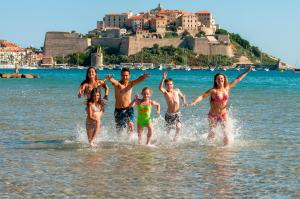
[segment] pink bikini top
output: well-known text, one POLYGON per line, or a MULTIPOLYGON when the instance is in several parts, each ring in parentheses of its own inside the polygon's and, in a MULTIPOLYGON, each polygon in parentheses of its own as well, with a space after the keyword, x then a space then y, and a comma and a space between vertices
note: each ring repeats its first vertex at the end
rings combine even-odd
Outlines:
POLYGON ((227 92, 225 91, 222 93, 216 93, 213 97, 212 95, 211 100, 212 102, 221 103, 227 102, 227 101, 229 97, 227 92))

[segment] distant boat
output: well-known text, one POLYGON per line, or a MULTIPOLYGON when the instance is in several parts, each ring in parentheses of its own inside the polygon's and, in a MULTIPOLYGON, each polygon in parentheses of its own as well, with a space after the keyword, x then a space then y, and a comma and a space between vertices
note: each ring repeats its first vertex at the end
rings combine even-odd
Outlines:
POLYGON ((189 66, 185 66, 185 70, 188 71, 192 70, 191 69, 189 66))
POLYGON ((77 66, 77 69, 85 69, 87 67, 81 66, 77 66))
POLYGON ((226 71, 228 69, 225 67, 220 67, 220 70, 226 71))
POLYGON ((238 66, 239 67, 235 67, 235 70, 240 71, 240 67, 238 66))
POLYGON ((268 71, 269 71, 269 68, 266 68, 263 70, 268 71))
POLYGON ((147 67, 145 66, 140 67, 141 70, 147 70, 147 67))
POLYGON ((158 69, 161 70, 163 70, 163 66, 164 65, 160 64, 158 69))
POLYGON ((213 71, 216 69, 211 67, 211 68, 208 70, 213 71))

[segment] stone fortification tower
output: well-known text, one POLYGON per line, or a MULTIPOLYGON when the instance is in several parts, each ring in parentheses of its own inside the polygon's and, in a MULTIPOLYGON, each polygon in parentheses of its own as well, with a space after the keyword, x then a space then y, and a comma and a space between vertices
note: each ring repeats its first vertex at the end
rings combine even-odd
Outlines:
POLYGON ((91 58, 91 66, 98 67, 102 67, 103 65, 103 54, 100 46, 98 49, 97 47, 97 51, 96 53, 92 53, 91 58))

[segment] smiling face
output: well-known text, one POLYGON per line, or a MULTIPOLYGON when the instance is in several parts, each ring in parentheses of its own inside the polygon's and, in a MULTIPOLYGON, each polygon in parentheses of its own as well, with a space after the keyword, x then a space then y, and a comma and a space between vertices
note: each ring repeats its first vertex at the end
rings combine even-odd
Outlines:
POLYGON ((169 80, 165 81, 165 86, 167 91, 171 91, 174 87, 173 81, 172 80, 169 80))
POLYGON ((93 98, 94 102, 98 102, 100 98, 100 94, 101 93, 97 92, 93 95, 93 98))
POLYGON ((224 83, 225 79, 223 75, 218 75, 216 78, 216 83, 218 86, 219 87, 223 87, 224 85, 224 83))
POLYGON ((97 75, 95 69, 94 68, 90 68, 88 71, 88 77, 90 80, 95 79, 96 75, 97 75))
POLYGON ((130 77, 130 73, 127 71, 123 71, 121 74, 121 78, 123 82, 128 82, 130 77))
POLYGON ((216 74, 214 78, 214 88, 219 88, 226 87, 227 85, 227 79, 225 75, 223 74, 216 74))
POLYGON ((148 89, 143 89, 142 93, 141 93, 143 97, 144 101, 145 100, 151 99, 150 98, 152 94, 151 90, 147 88, 148 89))

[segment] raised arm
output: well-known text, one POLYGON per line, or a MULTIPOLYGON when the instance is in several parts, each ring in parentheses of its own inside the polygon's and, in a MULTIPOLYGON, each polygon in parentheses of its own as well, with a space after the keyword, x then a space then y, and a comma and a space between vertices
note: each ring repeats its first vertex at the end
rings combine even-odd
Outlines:
POLYGON ((150 76, 150 75, 146 73, 142 75, 136 79, 131 81, 131 85, 133 86, 143 81, 148 77, 150 76))
POLYGON ((108 75, 107 74, 106 79, 111 82, 113 86, 118 87, 116 86, 120 86, 120 83, 111 76, 113 75, 108 75))
POLYGON ((152 105, 157 107, 157 109, 156 114, 159 115, 160 113, 160 104, 158 102, 154 101, 150 102, 152 103, 152 105))
POLYGON ((186 98, 185 97, 179 89, 178 90, 178 94, 183 103, 184 107, 187 107, 188 103, 187 105, 186 98))
POLYGON ((101 85, 102 88, 103 86, 105 93, 104 99, 108 100, 109 88, 106 83, 104 79, 104 82, 103 80, 99 80, 101 85))
POLYGON ((164 71, 161 81, 159 85, 159 89, 164 95, 166 93, 166 89, 164 88, 163 87, 164 80, 166 79, 167 75, 167 71, 164 71))
POLYGON ((191 106, 195 106, 197 103, 201 101, 205 98, 211 95, 212 89, 210 89, 204 93, 194 100, 191 104, 191 106))
POLYGON ((236 78, 236 79, 232 81, 229 85, 229 89, 231 89, 233 87, 244 78, 245 78, 250 71, 254 68, 253 66, 249 66, 247 70, 236 78))

